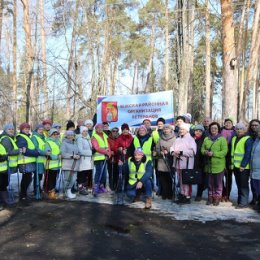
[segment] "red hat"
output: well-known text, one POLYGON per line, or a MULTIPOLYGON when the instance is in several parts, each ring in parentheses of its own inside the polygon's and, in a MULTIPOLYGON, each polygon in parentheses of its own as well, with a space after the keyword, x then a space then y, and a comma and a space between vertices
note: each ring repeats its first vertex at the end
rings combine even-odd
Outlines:
POLYGON ((31 128, 29 124, 25 122, 23 123, 19 126, 20 131, 21 131, 26 128, 30 129, 31 128))
POLYGON ((104 128, 103 124, 99 123, 98 123, 95 125, 95 129, 100 128, 103 130, 104 128))
POLYGON ((126 129, 129 130, 130 130, 129 127, 130 126, 126 123, 123 123, 121 127, 121 129, 122 131, 126 129))
POLYGON ((49 119, 44 119, 42 122, 43 125, 47 125, 46 124, 52 125, 52 121, 49 119))

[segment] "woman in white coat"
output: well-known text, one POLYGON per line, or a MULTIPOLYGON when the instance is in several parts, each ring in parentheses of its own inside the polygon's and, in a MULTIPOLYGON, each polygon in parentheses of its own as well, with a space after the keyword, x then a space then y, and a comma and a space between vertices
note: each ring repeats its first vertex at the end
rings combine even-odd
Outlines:
POLYGON ((77 139, 77 143, 80 155, 80 161, 79 170, 77 176, 77 180, 79 192, 79 194, 83 195, 87 195, 88 194, 87 189, 88 186, 92 187, 92 172, 93 168, 92 151, 92 146, 88 132, 88 128, 84 126, 80 126, 80 134, 77 139))

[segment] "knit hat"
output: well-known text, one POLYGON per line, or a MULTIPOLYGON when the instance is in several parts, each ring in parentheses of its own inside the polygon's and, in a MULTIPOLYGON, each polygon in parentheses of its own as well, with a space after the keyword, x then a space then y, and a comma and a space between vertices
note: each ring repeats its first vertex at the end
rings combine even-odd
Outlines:
POLYGON ((43 124, 39 124, 35 127, 35 131, 36 131, 41 128, 44 129, 44 125, 43 124))
POLYGON ((141 147, 137 148, 136 148, 134 152, 135 156, 136 154, 140 155, 144 155, 144 153, 141 147))
POLYGON ((190 129, 190 125, 186 123, 184 123, 179 126, 180 129, 184 129, 188 131, 188 133, 190 129))
POLYGON ((65 137, 71 136, 75 136, 75 135, 74 131, 68 130, 65 132, 65 137))
POLYGON ((182 116, 190 123, 192 119, 192 117, 190 113, 187 113, 182 116))
POLYGON ((242 129, 246 130, 247 129, 244 123, 240 122, 236 124, 235 129, 237 130, 238 129, 242 129))
POLYGON ((52 121, 49 119, 44 119, 42 122, 43 125, 47 125, 46 124, 52 125, 52 121))
POLYGON ((144 130, 147 132, 147 129, 145 125, 140 125, 138 129, 138 133, 139 131, 139 130, 143 129, 144 130))
POLYGON ((20 131, 21 131, 26 128, 30 129, 31 128, 29 124, 25 122, 23 123, 19 126, 20 131))
POLYGON ((112 131, 116 130, 118 133, 119 129, 118 127, 114 127, 110 130, 112 131))
POLYGON ((122 131, 126 129, 129 130, 130 130, 129 127, 130 126, 126 123, 124 123, 121 125, 121 129, 122 131))
POLYGON ((95 125, 95 129, 100 128, 103 130, 104 128, 103 124, 99 123, 98 123, 95 125))
POLYGON ((201 130, 203 133, 205 131, 205 127, 204 129, 203 125, 199 124, 195 126, 194 131, 199 130, 201 130))
POLYGON ((92 126, 94 125, 93 121, 89 119, 87 119, 84 124, 86 125, 89 124, 92 126))
POLYGON ((52 128, 61 128, 61 124, 57 123, 53 123, 52 128))
POLYGON ((82 131, 87 131, 88 133, 88 128, 84 126, 80 126, 80 133, 84 132, 82 131))
POLYGON ((49 134, 48 134, 50 138, 54 133, 59 133, 56 128, 52 128, 49 130, 49 134))
POLYGON ((158 124, 158 122, 163 122, 161 123, 165 124, 165 119, 161 117, 157 119, 156 124, 158 124))
POLYGON ((175 121, 179 120, 180 119, 185 122, 185 117, 183 116, 177 116, 175 121))
POLYGON ((3 130, 12 129, 14 129, 14 125, 11 123, 6 123, 8 124, 4 125, 3 130))
POLYGON ((170 128, 168 129, 174 130, 174 126, 173 126, 169 124, 164 124, 163 129, 170 128))

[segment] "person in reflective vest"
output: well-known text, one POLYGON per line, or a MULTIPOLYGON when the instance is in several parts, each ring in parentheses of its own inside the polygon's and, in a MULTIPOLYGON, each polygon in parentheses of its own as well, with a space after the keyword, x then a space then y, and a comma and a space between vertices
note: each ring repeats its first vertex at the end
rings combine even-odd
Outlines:
POLYGON ((147 159, 152 160, 152 152, 155 146, 155 144, 152 137, 151 136, 147 131, 147 130, 146 126, 142 125, 138 128, 137 134, 134 138, 127 152, 131 155, 129 156, 133 156, 134 154, 135 149, 139 148, 141 147, 143 151, 147 158, 147 159))
POLYGON ((242 123, 238 123, 235 127, 236 133, 238 135, 233 137, 231 143, 231 169, 233 169, 238 190, 237 208, 243 208, 248 207, 249 191, 250 164, 251 152, 253 144, 253 139, 248 135, 246 135, 246 126, 242 123))
POLYGON ((127 196, 134 202, 138 200, 142 192, 145 194, 145 207, 146 209, 150 209, 152 205, 152 177, 153 171, 152 164, 151 160, 147 159, 142 149, 141 148, 137 148, 134 153, 134 156, 129 158, 128 161, 128 168, 129 170, 128 175, 127 196))
POLYGON ((22 176, 20 192, 20 201, 26 203, 28 203, 27 190, 32 180, 32 173, 35 173, 36 169, 36 160, 39 154, 30 138, 30 125, 27 123, 22 123, 19 128, 20 128, 20 132, 17 136, 16 141, 17 146, 21 149, 21 152, 18 157, 18 165, 20 173, 22 173, 22 176))
POLYGON ((4 205, 5 201, 3 197, 3 192, 7 190, 6 189, 8 183, 8 179, 7 168, 8 170, 7 164, 7 160, 8 158, 7 153, 3 145, 1 143, 0 146, 0 210, 4 209, 3 208, 2 202, 4 205))
POLYGON ((91 141, 93 149, 94 149, 93 156, 95 171, 94 181, 93 194, 102 193, 107 192, 107 189, 105 187, 106 183, 107 169, 107 161, 111 156, 111 151, 109 147, 108 141, 108 137, 103 131, 103 124, 99 123, 95 125, 95 132, 92 136, 91 141))
MULTIPOLYGON (((46 161, 46 156, 49 156, 51 152, 43 150, 45 149, 45 141, 46 143, 45 137, 43 133, 44 129, 44 127, 42 124, 38 124, 32 134, 31 140, 35 146, 35 149, 38 151, 39 155, 36 161, 36 170, 35 174, 38 174, 39 180, 39 182, 41 182, 43 174, 44 174, 44 168, 46 161)), ((35 176, 34 178, 34 194, 36 194, 36 182, 37 178, 35 176)), ((40 188, 40 193, 41 191, 41 186, 40 188)))
MULTIPOLYGON (((18 169, 17 170, 18 161, 19 149, 16 144, 15 139, 15 131, 13 123, 9 123, 5 125, 3 129, 4 129, 3 133, 1 135, 0 141, 1 143, 4 147, 7 153, 8 157, 7 168, 8 166, 8 172, 10 175, 16 173, 17 173, 18 169)), ((11 205, 12 203, 9 198, 7 188, 9 185, 9 181, 8 174, 1 176, 5 179, 3 182, 1 181, 0 195, 4 204, 7 206, 11 205)))
POLYGON ((152 131, 152 137, 155 144, 157 144, 159 140, 163 133, 163 127, 165 123, 165 119, 161 117, 159 118, 158 118, 156 122, 157 128, 156 130, 152 131))
POLYGON ((46 139, 47 137, 48 139, 50 128, 51 130, 52 122, 50 119, 44 119, 42 122, 43 127, 44 125, 44 129, 43 133, 46 139))
POLYGON ((45 171, 44 187, 47 193, 48 198, 51 199, 57 199, 58 197, 55 190, 57 176, 60 170, 61 166, 61 155, 60 148, 59 133, 57 129, 56 128, 52 128, 49 132, 49 138, 46 139, 45 147, 44 149, 46 153, 50 152, 50 154, 46 159, 45 167, 46 173, 45 171))

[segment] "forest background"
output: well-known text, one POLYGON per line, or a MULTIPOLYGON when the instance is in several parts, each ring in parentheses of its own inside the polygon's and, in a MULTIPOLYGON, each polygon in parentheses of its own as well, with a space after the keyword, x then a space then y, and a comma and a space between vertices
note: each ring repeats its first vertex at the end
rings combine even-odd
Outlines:
POLYGON ((260 12, 260 0, 106 0, 0 0, 0 126, 7 122, 17 124, 26 121, 35 125, 44 118, 49 118, 57 122, 64 123, 67 119, 92 118, 96 111, 96 100, 98 95, 115 95, 149 93, 173 89, 175 115, 190 112, 197 121, 208 115, 217 121, 230 116, 236 121, 245 121, 259 117, 259 67, 260 28, 259 24, 260 12))

